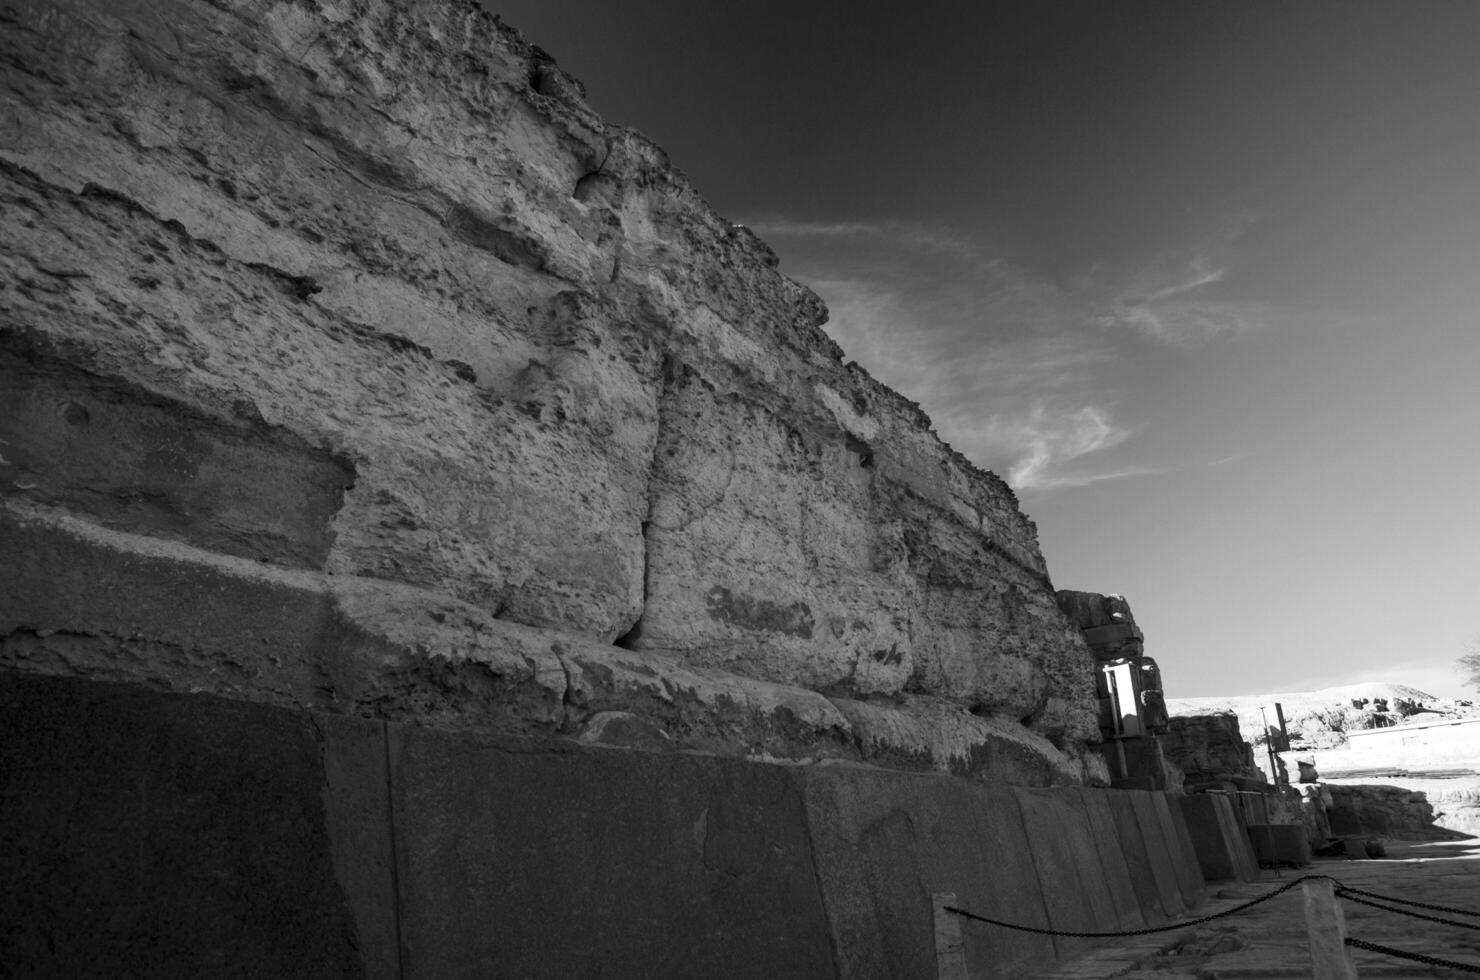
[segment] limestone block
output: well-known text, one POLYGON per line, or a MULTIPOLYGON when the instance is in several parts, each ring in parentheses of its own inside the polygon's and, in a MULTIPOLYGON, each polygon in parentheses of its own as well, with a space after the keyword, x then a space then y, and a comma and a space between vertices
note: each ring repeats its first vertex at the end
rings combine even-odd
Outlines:
POLYGON ((647 598, 640 626, 629 641, 636 649, 680 653, 696 665, 717 666, 769 680, 817 688, 843 685, 861 693, 899 691, 912 674, 908 598, 902 582, 876 566, 868 472, 840 433, 827 433, 805 419, 789 418, 716 386, 687 364, 671 366, 661 407, 662 426, 653 478, 653 496, 648 528, 647 598))

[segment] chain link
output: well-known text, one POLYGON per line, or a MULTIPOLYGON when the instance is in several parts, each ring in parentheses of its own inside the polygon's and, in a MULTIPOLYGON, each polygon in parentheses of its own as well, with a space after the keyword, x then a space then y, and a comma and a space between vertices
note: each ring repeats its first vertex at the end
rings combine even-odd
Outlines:
POLYGON ((1423 903, 1339 885, 1339 891, 1347 895, 1358 895, 1391 903, 1447 913, 1480 917, 1480 911, 1423 903))
POLYGON ((1427 955, 1408 952, 1381 945, 1349 937, 1345 941, 1346 945, 1357 948, 1430 965, 1467 972, 1480 974, 1480 966, 1427 955))
POLYGON ((1475 930, 1480 930, 1480 923, 1462 922, 1430 916, 1404 909, 1386 906, 1366 899, 1357 897, 1343 889, 1338 889, 1337 894, 1351 902, 1396 914, 1461 928, 1475 930))
MULTIPOLYGON (((1327 875, 1308 875, 1295 879, 1264 895, 1242 904, 1210 915, 1163 926, 1115 932, 1079 932, 1040 928, 1005 922, 978 915, 956 907, 945 906, 944 910, 971 920, 1029 933, 1070 938, 1125 938, 1187 929, 1239 913, 1288 891, 1306 881, 1329 880, 1334 883, 1336 894, 1353 902, 1388 912, 1461 928, 1480 929, 1480 924, 1460 922, 1429 916, 1399 908, 1384 906, 1357 896, 1365 896, 1414 907, 1465 915, 1480 916, 1480 912, 1405 900, 1344 886, 1340 881, 1327 875)), ((1345 943, 1351 947, 1438 967, 1480 974, 1480 966, 1401 950, 1347 936, 1345 943)))
POLYGON ((969 919, 1014 930, 1044 935, 1072 938, 1118 938, 1139 936, 1186 929, 1239 913, 1290 890, 1305 881, 1329 879, 1327 875, 1311 875, 1295 879, 1271 892, 1238 906, 1196 919, 1186 920, 1163 926, 1116 932, 1075 932, 1034 927, 1010 923, 981 916, 956 907, 944 906, 944 910, 969 919))

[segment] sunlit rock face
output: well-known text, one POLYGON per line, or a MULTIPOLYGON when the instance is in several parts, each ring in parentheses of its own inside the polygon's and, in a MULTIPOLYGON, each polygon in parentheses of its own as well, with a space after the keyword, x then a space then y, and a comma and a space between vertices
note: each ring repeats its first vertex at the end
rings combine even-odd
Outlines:
POLYGON ((1035 534, 1007 486, 940 443, 920 409, 841 359, 817 296, 781 274, 765 243, 715 214, 655 145, 594 115, 575 80, 472 2, 23 0, 5 11, 0 243, 1 490, 7 541, 32 550, 26 585, 0 613, 7 669, 107 676, 378 716, 411 716, 511 733, 633 740, 744 755, 851 758, 1043 783, 1084 779, 1082 744, 1096 737, 1089 658, 1078 634, 1057 609, 1035 534), (240 596, 235 632, 195 623, 163 584, 174 574, 240 596), (268 630, 262 618, 286 595, 303 611, 268 630))
POLYGON ((1253 760, 1253 749, 1242 737, 1237 716, 1233 712, 1175 717, 1171 719, 1169 732, 1162 737, 1163 748, 1167 758, 1182 770, 1188 784, 1229 784, 1241 789, 1262 789, 1266 781, 1253 760))

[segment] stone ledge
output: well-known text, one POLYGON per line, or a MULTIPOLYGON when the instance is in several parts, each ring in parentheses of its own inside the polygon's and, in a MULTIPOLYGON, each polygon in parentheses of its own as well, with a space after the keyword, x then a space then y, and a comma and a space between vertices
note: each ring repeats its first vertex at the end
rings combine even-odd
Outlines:
POLYGON ((1008 720, 981 718, 946 700, 916 697, 896 706, 830 699, 817 692, 686 664, 679 658, 625 650, 587 637, 502 621, 456 598, 396 583, 277 567, 96 525, 62 511, 17 499, 0 503, 0 547, 15 558, 0 570, 0 589, 9 599, 0 613, 0 666, 26 673, 84 677, 374 718, 524 737, 570 738, 601 745, 799 762, 858 759, 880 767, 949 772, 979 780, 1044 785, 1084 782, 1082 763, 1062 754, 1045 739, 1008 720))

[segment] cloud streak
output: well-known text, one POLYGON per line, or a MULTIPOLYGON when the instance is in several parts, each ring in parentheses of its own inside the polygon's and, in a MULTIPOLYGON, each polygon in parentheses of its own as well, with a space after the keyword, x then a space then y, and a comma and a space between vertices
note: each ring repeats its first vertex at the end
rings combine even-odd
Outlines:
POLYGON ((1090 319, 1100 329, 1129 331, 1151 341, 1178 346, 1191 346, 1262 331, 1284 316, 1284 311, 1269 303, 1221 298, 1208 293, 1229 279, 1232 252, 1240 238, 1257 222, 1247 216, 1226 219, 1200 240, 1185 249, 1161 253, 1121 282, 1086 283, 1088 291, 1108 296, 1090 319))
POLYGON ((977 463, 1001 473, 1020 491, 1044 491, 1154 475, 1177 467, 1134 464, 1118 457, 1139 431, 1118 417, 1136 344, 1184 347, 1261 329, 1275 314, 1271 308, 1204 295, 1227 278, 1228 266, 1222 255, 1239 230, 1226 231, 1180 255, 1159 255, 1131 275, 1115 276, 1103 268, 1069 284, 1056 283, 993 253, 989 248, 941 229, 890 222, 803 222, 773 218, 748 223, 782 254, 786 272, 810 285, 830 307, 829 331, 848 354, 886 384, 921 402, 943 438, 977 463))

